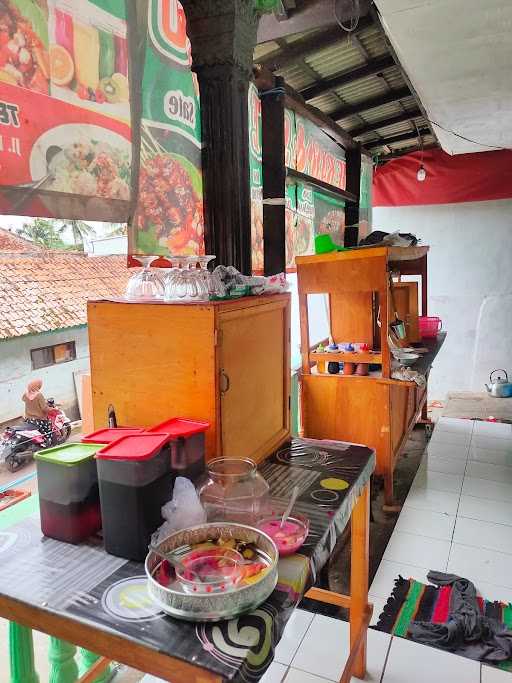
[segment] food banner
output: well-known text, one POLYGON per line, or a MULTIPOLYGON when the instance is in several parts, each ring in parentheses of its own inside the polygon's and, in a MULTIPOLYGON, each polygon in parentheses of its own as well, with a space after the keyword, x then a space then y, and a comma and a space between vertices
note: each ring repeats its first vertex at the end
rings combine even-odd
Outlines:
POLYGON ((314 123, 290 110, 285 108, 284 120, 285 142, 285 165, 289 168, 293 169, 329 184, 340 189, 346 189, 346 166, 344 150, 318 127, 314 123))
POLYGON ((345 217, 345 202, 325 193, 315 189, 313 192, 315 235, 322 234, 331 234, 333 241, 337 244, 344 245, 345 217))
POLYGON ((285 166, 288 168, 296 169, 296 130, 295 111, 288 109, 284 109, 284 127, 285 149, 285 166))
MULTIPOLYGON (((336 243, 343 244, 345 224, 344 202, 306 182, 295 182, 289 176, 286 188, 286 264, 288 272, 295 271, 295 256, 314 254, 314 237, 319 234, 330 233, 336 243)), ((346 166, 344 150, 312 122, 290 109, 285 109, 284 115, 285 157, 286 167, 327 183, 336 188, 346 189, 346 166)))
POLYGON ((191 70, 191 54, 190 43, 186 33, 185 11, 177 0, 149 0, 147 18, 147 40, 145 49, 142 84, 142 109, 138 201, 133 222, 129 232, 129 253, 180 255, 204 253, 203 196, 201 162, 201 131, 198 82, 191 70))
POLYGON ((0 0, 0 213, 98 220, 126 220, 129 213, 131 189, 131 118, 128 75, 127 15, 124 0, 0 0))
POLYGON ((264 264, 263 239, 263 199, 262 138, 261 115, 261 102, 259 97, 258 90, 254 84, 250 82, 248 96, 249 128, 249 156, 250 178, 251 222, 251 247, 252 269, 253 274, 263 274, 264 264))

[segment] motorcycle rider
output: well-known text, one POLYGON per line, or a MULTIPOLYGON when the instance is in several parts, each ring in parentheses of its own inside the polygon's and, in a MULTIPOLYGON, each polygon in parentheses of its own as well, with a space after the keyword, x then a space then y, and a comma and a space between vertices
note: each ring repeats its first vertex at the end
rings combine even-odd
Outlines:
POLYGON ((41 379, 34 379, 28 383, 27 387, 22 397, 22 399, 25 404, 25 421, 30 424, 40 431, 44 438, 44 446, 50 446, 52 442, 52 425, 48 417, 49 406, 41 391, 43 383, 41 379))

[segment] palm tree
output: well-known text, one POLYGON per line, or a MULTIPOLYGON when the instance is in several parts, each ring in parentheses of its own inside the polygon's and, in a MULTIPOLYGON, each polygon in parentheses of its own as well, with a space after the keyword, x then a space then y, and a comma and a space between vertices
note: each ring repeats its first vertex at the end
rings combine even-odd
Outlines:
POLYGON ((61 238, 64 228, 58 226, 55 222, 50 219, 39 218, 35 218, 31 223, 24 223, 22 228, 17 229, 17 234, 43 247, 50 249, 63 249, 65 246, 61 238))
POLYGON ((83 250, 83 243, 85 238, 95 236, 96 233, 94 228, 84 221, 73 219, 63 221, 61 228, 62 232, 67 228, 71 229, 74 244, 77 249, 83 250))

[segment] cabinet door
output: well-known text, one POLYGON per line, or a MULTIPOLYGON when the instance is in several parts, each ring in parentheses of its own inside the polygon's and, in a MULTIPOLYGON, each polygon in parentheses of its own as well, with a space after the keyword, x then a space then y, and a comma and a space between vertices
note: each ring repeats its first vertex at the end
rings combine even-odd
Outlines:
POLYGON ((288 308, 286 304, 275 303, 228 312, 219 316, 220 342, 220 372, 222 451, 225 457, 248 457, 259 462, 289 436, 289 333, 288 308))

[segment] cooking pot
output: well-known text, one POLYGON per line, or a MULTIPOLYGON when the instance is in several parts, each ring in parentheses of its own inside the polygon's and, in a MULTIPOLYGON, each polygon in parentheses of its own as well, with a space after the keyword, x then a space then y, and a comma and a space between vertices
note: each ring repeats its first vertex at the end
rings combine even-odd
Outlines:
POLYGON ((488 393, 495 397, 512 397, 512 383, 508 381, 508 376, 506 371, 502 369, 498 369, 491 372, 489 379, 490 384, 485 384, 488 393), (492 376, 496 373, 504 373, 504 378, 499 375, 494 381, 492 376))

